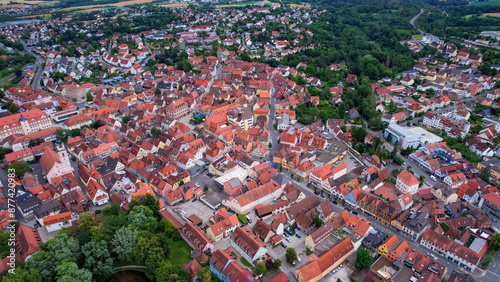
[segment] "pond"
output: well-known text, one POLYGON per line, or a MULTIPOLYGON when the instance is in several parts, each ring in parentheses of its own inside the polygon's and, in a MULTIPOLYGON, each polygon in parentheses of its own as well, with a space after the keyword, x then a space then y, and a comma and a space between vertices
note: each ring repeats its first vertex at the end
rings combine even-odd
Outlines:
POLYGON ((150 282, 150 281, 143 272, 136 270, 124 270, 113 274, 106 282, 150 282))

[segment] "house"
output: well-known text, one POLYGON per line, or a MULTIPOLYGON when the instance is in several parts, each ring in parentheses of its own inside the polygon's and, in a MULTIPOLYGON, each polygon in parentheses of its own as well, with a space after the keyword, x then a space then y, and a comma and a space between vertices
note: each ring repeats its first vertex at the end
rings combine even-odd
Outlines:
POLYGON ((303 265, 295 269, 295 276, 300 282, 313 281, 317 281, 327 276, 332 270, 336 268, 346 260, 355 250, 355 249, 350 238, 348 237, 339 241, 326 250, 315 260, 311 260, 303 265))
POLYGON ((224 192, 225 192, 229 195, 233 195, 237 193, 243 186, 243 185, 239 178, 237 177, 233 177, 235 178, 230 179, 223 184, 223 186, 224 192))
POLYGON ((64 228, 70 227, 72 226, 72 222, 78 219, 74 217, 72 211, 67 211, 69 212, 65 212, 45 217, 44 217, 42 222, 46 229, 48 233, 52 232, 57 231, 64 228))
POLYGON ((385 241, 386 241, 389 236, 388 234, 381 230, 373 229, 372 229, 368 235, 362 240, 362 247, 366 249, 372 253, 377 252, 377 250, 381 244, 385 241))
POLYGON ((89 196, 94 205, 98 206, 106 204, 109 200, 109 196, 106 190, 94 179, 90 179, 90 180, 86 188, 89 196))
POLYGON ((215 251, 215 247, 213 243, 200 229, 189 222, 186 222, 179 230, 182 238, 194 249, 201 253, 208 253, 213 254, 215 251))
POLYGON ((230 238, 231 238, 231 247, 250 263, 253 267, 255 263, 261 261, 264 256, 264 259, 267 252, 266 245, 256 236, 250 231, 246 229, 242 228, 238 226, 234 231, 230 238))
POLYGON ((260 239, 262 241, 265 243, 269 242, 270 238, 275 235, 271 227, 264 222, 260 220, 258 220, 255 224, 253 228, 253 231, 260 239))
POLYGON ((17 259, 25 262, 31 259, 32 255, 39 251, 40 251, 39 245, 43 243, 42 239, 39 234, 37 230, 31 227, 21 224, 20 224, 16 232, 15 248, 18 255, 17 259))
POLYGON ((354 109, 349 110, 348 117, 351 119, 355 119, 359 117, 360 115, 358 111, 357 110, 353 108, 354 109))
POLYGON ((323 188, 330 178, 331 179, 335 180, 343 176, 347 173, 347 168, 345 162, 337 166, 334 164, 327 164, 316 169, 312 170, 309 176, 309 180, 312 185, 319 188, 323 188))
POLYGON ((410 211, 409 217, 402 223, 402 227, 401 234, 409 238, 413 241, 417 241, 426 229, 428 226, 428 208, 424 207, 417 211, 410 211))
POLYGON ((47 147, 45 148, 44 153, 40 159, 41 166, 49 183, 52 184, 52 179, 65 174, 69 174, 74 173, 70 163, 68 153, 66 150, 62 141, 58 140, 55 145, 57 153, 51 149, 47 147))
POLYGON ((400 192, 404 194, 408 193, 411 195, 417 194, 420 183, 416 177, 410 172, 405 169, 404 169, 397 175, 396 187, 400 192))
POLYGON ((233 249, 229 248, 225 250, 219 249, 215 252, 210 260, 210 269, 221 281, 225 282, 240 281, 251 282, 255 282, 260 281, 253 277, 251 273, 244 268, 237 262, 237 258, 232 254, 232 250, 233 249))
POLYGON ((479 202, 478 207, 480 209, 490 217, 496 220, 500 219, 500 195, 499 195, 495 193, 490 193, 482 195, 479 202))
POLYGON ((277 186, 271 181, 265 184, 244 193, 235 197, 229 197, 223 200, 222 204, 227 207, 238 213, 243 214, 247 213, 253 209, 259 204, 269 202, 281 196, 284 187, 277 186))

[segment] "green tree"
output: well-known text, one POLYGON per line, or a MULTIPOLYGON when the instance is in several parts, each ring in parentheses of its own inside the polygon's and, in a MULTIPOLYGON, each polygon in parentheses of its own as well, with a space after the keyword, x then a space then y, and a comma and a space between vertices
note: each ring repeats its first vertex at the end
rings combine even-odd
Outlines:
POLYGON ((122 123, 126 124, 132 119, 128 116, 124 116, 122 119, 122 123))
POLYGON ((37 269, 28 269, 30 270, 23 268, 19 267, 15 269, 15 274, 11 273, 7 273, 2 279, 2 281, 7 282, 23 282, 27 281, 34 282, 42 282, 43 278, 42 277, 37 269))
POLYGON ((161 130, 155 127, 152 127, 151 130, 151 135, 154 137, 156 137, 161 134, 161 130))
POLYGON ((153 211, 149 207, 140 205, 141 206, 135 206, 129 214, 128 219, 130 226, 138 229, 139 230, 147 230, 151 232, 155 232, 158 226, 158 222, 153 215, 153 211))
POLYGON ((288 263, 292 263, 297 260, 297 255, 295 249, 291 248, 287 248, 286 251, 285 257, 288 263))
POLYGON ((488 183, 491 176, 491 169, 488 167, 483 167, 480 171, 478 175, 479 178, 488 183))
POLYGON ((492 238, 490 243, 490 247, 494 252, 500 251, 500 233, 496 233, 492 238))
POLYGON ((83 212, 85 213, 81 213, 79 218, 78 220, 78 224, 79 228, 82 228, 87 230, 90 231, 92 227, 96 226, 96 221, 94 215, 90 212, 83 212))
POLYGON ((113 252, 117 254, 119 260, 126 260, 131 257, 132 257, 134 248, 137 241, 138 234, 137 230, 130 227, 126 227, 124 226, 116 232, 113 239, 111 243, 113 247, 113 252))
POLYGON ((269 142, 268 147, 268 148, 272 148, 272 142, 269 142))
POLYGON ((82 253, 85 258, 84 267, 90 270, 94 276, 104 280, 110 276, 113 272, 113 260, 110 255, 106 241, 102 241, 98 242, 93 240, 86 244, 82 248, 82 253))
POLYGON ((360 248, 357 252, 356 267, 356 268, 361 269, 369 269, 373 259, 368 250, 360 248))
POLYGON ((212 273, 209 267, 204 267, 199 275, 198 280, 198 282, 211 282, 213 281, 212 277, 212 273))
POLYGON ((93 281, 92 274, 89 270, 85 269, 79 269, 77 264, 74 262, 64 262, 59 265, 55 269, 57 273, 57 282, 67 282, 80 281, 84 282, 89 281, 93 281))
POLYGON ((261 275, 265 273, 267 270, 267 269, 264 263, 263 262, 259 262, 255 264, 254 270, 257 275, 261 275))
POLYGON ((321 227, 323 224, 323 222, 317 214, 313 219, 316 229, 317 228, 321 227))
POLYGON ((9 111, 14 114, 18 112, 18 108, 17 107, 13 102, 8 108, 9 111))
POLYGON ((444 222, 441 222, 440 225, 444 232, 448 232, 450 229, 449 225, 444 222))
POLYGON ((276 259, 272 262, 274 262, 274 268, 278 269, 282 264, 282 261, 280 259, 276 259))
POLYGON ((25 162, 14 162, 8 166, 8 171, 12 171, 13 170, 15 175, 19 177, 21 177, 27 172, 31 172, 33 171, 29 164, 25 162))
POLYGON ((30 260, 26 264, 26 269, 37 269, 44 280, 54 276, 56 273, 56 267, 62 264, 62 262, 77 262, 80 254, 80 246, 78 240, 65 233, 59 234, 52 240, 47 243, 47 248, 34 254, 30 260))
POLYGON ((91 93, 87 93, 86 96, 86 98, 87 102, 91 102, 95 100, 94 99, 91 93))
POLYGON ((156 270, 155 275, 156 281, 176 282, 179 281, 188 281, 190 280, 189 275, 189 273, 182 268, 171 264, 169 261, 162 261, 159 266, 156 270))

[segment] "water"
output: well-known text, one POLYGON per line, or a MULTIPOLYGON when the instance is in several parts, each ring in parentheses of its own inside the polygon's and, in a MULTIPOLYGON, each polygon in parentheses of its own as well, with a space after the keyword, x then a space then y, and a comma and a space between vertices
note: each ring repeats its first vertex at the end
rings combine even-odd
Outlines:
POLYGON ((113 274, 106 282, 150 282, 150 281, 143 272, 135 270, 125 270, 113 274))

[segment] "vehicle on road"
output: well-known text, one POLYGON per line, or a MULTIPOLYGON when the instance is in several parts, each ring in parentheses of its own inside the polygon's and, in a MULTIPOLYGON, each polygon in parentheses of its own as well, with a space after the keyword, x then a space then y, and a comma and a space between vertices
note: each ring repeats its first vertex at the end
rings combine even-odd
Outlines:
POLYGON ((315 191, 314 194, 319 195, 320 194, 319 191, 315 191))
POLYGON ((358 215, 358 212, 356 211, 352 211, 353 214, 358 215))
POLYGON ((436 177, 434 175, 430 175, 430 179, 434 181, 437 181, 436 177))
POLYGON ((298 238, 301 238, 301 235, 297 233, 296 234, 295 236, 298 238))
POLYGON ((332 201, 333 204, 338 205, 338 202, 334 201, 332 201))

